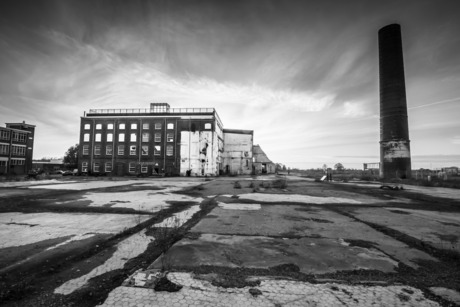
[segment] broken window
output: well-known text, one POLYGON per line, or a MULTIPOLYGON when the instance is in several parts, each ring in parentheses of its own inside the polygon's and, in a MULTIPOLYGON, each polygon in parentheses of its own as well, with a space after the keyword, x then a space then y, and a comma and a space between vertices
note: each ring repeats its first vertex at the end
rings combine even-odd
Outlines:
POLYGON ((93 171, 95 172, 99 172, 100 170, 100 164, 99 162, 95 162, 93 165, 93 171))
POLYGON ((154 146, 154 155, 157 156, 161 155, 161 146, 154 146))
POLYGON ((147 145, 143 145, 141 148, 142 152, 142 155, 148 155, 148 147, 147 145))
POLYGON ((106 155, 112 155, 113 151, 113 146, 111 145, 107 145, 106 148, 106 155))
POLYGON ((149 123, 143 123, 142 128, 142 129, 146 130, 149 129, 149 123))
POLYGON ((94 155, 100 155, 101 153, 101 145, 95 145, 94 148, 94 155))
POLYGON ((167 142, 173 142, 174 140, 174 134, 172 133, 168 133, 167 136, 167 142))
POLYGON ((168 145, 167 147, 166 145, 166 155, 169 156, 173 156, 173 147, 172 145, 168 145))
POLYGON ((160 130, 162 128, 162 124, 160 123, 155 123, 154 126, 155 124, 155 129, 158 130, 160 130))
POLYGON ((149 133, 145 132, 143 133, 142 134, 142 142, 149 142, 149 133))
POLYGON ((135 145, 131 145, 130 148, 130 155, 136 155, 136 146, 135 145))
POLYGON ((88 162, 82 162, 82 172, 88 172, 88 162))
POLYGON ((161 134, 159 133, 155 133, 154 137, 154 141, 157 142, 161 142, 161 134))

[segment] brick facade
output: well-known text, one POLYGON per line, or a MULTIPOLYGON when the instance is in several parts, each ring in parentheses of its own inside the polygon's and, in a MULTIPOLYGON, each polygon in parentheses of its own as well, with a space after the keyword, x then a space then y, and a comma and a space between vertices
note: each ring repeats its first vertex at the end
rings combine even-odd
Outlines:
POLYGON ((5 127, 0 127, 0 175, 20 175, 27 174, 32 168, 32 163, 34 140, 35 126, 24 123, 7 123, 5 127))

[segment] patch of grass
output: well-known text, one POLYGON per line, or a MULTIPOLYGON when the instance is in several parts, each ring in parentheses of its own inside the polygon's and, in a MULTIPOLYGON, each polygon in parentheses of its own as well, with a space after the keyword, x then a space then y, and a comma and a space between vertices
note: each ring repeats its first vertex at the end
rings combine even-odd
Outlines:
POLYGON ((234 184, 233 188, 236 189, 241 189, 242 187, 239 181, 236 181, 234 184))
POLYGON ((287 180, 285 178, 281 178, 279 179, 278 179, 274 181, 273 180, 272 187, 275 188, 282 189, 286 189, 287 187, 287 180))

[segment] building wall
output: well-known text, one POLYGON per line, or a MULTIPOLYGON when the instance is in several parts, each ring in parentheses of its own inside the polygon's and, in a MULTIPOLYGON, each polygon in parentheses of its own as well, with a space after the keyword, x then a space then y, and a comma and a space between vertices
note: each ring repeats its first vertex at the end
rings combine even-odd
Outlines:
POLYGON ((119 176, 141 174, 149 175, 156 174, 164 174, 173 176, 180 175, 186 175, 186 171, 190 169, 193 176, 212 175, 217 175, 220 156, 218 149, 217 134, 214 130, 217 125, 217 120, 213 115, 163 116, 153 114, 141 116, 108 116, 94 117, 86 116, 81 118, 79 161, 79 171, 86 172, 115 175, 119 176), (112 155, 107 152, 107 146, 112 146, 112 155), (120 140, 119 135, 124 133, 124 141, 120 140), (112 134, 112 140, 108 140, 108 134, 112 134), (113 128, 109 129, 109 124, 113 124, 113 128), (124 123, 124 129, 119 125, 124 123), (130 137, 135 135, 135 141, 130 137), (144 137, 147 132, 148 138, 144 137), (100 134, 100 138, 95 136, 100 134))
POLYGON ((32 168, 32 162, 35 126, 24 123, 7 123, 6 128, 0 127, 0 174, 5 175, 20 175, 27 174, 32 168))
POLYGON ((224 139, 223 141, 224 149, 222 157, 222 170, 224 174, 240 175, 243 174, 252 174, 253 170, 252 162, 253 154, 252 150, 253 144, 253 131, 245 130, 236 130, 224 129, 223 132, 224 139))

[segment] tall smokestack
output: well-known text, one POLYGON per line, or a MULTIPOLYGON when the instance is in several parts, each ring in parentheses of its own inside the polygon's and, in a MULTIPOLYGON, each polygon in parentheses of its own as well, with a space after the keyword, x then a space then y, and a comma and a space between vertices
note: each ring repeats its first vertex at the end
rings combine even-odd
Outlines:
POLYGON ((401 28, 399 24, 390 24, 380 29, 378 33, 379 41, 379 66, 380 88, 380 177, 385 179, 396 178, 411 178, 411 163, 406 96, 402 47, 401 28))

